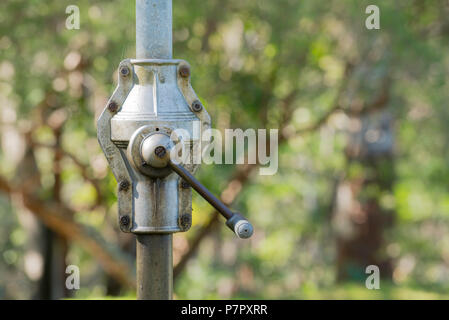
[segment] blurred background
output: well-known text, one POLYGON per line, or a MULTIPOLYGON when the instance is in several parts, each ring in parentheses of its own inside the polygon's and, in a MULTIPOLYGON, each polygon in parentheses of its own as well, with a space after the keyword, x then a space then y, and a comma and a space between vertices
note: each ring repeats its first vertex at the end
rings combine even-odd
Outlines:
MULTIPOLYGON (((175 299, 277 299, 370 298, 393 299, 418 298, 449 298, 449 168, 448 164, 449 120, 447 74, 449 70, 449 0, 359 1, 271 0, 173 0, 174 57, 188 60, 192 67, 192 85, 212 117, 214 128, 279 128, 279 172, 273 176, 259 176, 257 165, 202 165, 197 177, 225 202, 246 215, 255 224, 255 234, 250 241, 237 240, 203 199, 194 194, 193 226, 189 232, 174 235, 175 299), (366 7, 372 3, 380 7, 380 30, 365 29, 366 7), (366 266, 376 264, 381 272, 380 290, 366 290, 366 266)), ((116 86, 118 64, 122 59, 135 56, 135 1, 71 1, 7 0, 0 3, 0 299, 135 298, 135 237, 118 231, 115 183, 96 138, 96 120, 116 86), (81 280, 80 290, 66 290, 66 265, 79 265, 81 280), (77 5, 80 10, 80 30, 66 30, 66 6, 77 5)))

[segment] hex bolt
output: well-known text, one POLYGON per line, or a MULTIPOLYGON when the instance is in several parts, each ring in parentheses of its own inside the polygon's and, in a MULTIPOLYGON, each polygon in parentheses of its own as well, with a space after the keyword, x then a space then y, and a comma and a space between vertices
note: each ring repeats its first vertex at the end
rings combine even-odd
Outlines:
POLYGON ((200 101, 199 100, 195 100, 192 104, 192 108, 194 112, 199 112, 201 111, 203 107, 200 101))
POLYGON ((191 215, 187 213, 186 213, 182 215, 180 219, 180 224, 182 228, 182 229, 186 229, 186 228, 190 227, 191 223, 191 215))
POLYGON ((120 180, 119 187, 119 191, 127 191, 130 185, 130 183, 126 180, 122 180, 121 182, 120 180))
POLYGON ((188 66, 184 65, 180 67, 179 72, 180 76, 184 78, 186 78, 190 76, 190 68, 188 66))
POLYGON ((113 113, 115 113, 118 109, 118 105, 115 101, 111 101, 108 105, 108 110, 113 113))
POLYGON ((120 224, 123 226, 128 226, 130 224, 130 220, 129 216, 121 216, 120 219, 120 224))
POLYGON ((162 158, 166 155, 166 150, 163 146, 159 146, 155 148, 155 151, 154 151, 157 157, 162 158))
POLYGON ((181 186, 183 189, 187 189, 190 188, 190 184, 184 180, 181 181, 181 186))
POLYGON ((124 66, 120 68, 120 74, 124 77, 128 76, 130 71, 129 72, 129 68, 125 66, 124 66))

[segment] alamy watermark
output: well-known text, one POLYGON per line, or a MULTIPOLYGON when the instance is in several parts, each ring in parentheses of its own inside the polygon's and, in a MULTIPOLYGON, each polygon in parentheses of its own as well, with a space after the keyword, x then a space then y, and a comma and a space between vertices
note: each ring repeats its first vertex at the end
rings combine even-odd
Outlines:
POLYGON ((376 265, 370 265, 366 267, 365 272, 366 274, 370 274, 367 278, 365 282, 365 287, 370 290, 377 289, 375 290, 380 289, 380 270, 378 266, 376 265))
POLYGON ((244 131, 241 129, 225 129, 223 138, 222 131, 215 129, 200 130, 201 121, 193 121, 193 137, 186 129, 177 129, 172 132, 171 136, 171 140, 177 142, 175 146, 171 151, 170 157, 175 163, 190 164, 257 164, 261 165, 259 172, 260 175, 273 175, 277 173, 278 167, 278 129, 247 129, 244 131), (245 154, 245 145, 247 151, 245 154))
POLYGON ((80 271, 78 266, 74 265, 68 265, 65 271, 66 275, 67 273, 68 275, 65 282, 66 288, 69 290, 76 290, 80 289, 80 271))
POLYGON ((66 22, 65 24, 67 29, 71 30, 76 29, 80 29, 80 11, 78 6, 74 5, 69 5, 68 7, 67 5, 65 12, 70 15, 66 18, 66 22))
POLYGON ((374 5, 370 5, 366 7, 365 12, 365 13, 370 15, 365 19, 365 27, 369 30, 371 30, 376 29, 376 30, 380 29, 380 10, 378 6, 374 5))

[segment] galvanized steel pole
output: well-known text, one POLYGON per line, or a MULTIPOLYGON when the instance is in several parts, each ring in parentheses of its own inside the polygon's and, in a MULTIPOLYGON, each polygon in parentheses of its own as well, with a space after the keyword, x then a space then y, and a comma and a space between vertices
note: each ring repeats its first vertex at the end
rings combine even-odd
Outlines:
MULTIPOLYGON (((172 233, 168 234, 160 234, 138 235, 136 245, 137 289, 137 298, 141 300, 163 300, 172 299, 173 285, 172 239, 172 233)), ((136 0, 136 59, 172 59, 172 0, 136 0)))
POLYGON ((152 234, 150 235, 137 235, 136 250, 137 284, 137 298, 140 300, 168 300, 172 299, 173 285, 172 249, 172 234, 152 234))
POLYGON ((139 59, 151 58, 156 59, 172 59, 172 0, 136 0, 136 58, 139 59))

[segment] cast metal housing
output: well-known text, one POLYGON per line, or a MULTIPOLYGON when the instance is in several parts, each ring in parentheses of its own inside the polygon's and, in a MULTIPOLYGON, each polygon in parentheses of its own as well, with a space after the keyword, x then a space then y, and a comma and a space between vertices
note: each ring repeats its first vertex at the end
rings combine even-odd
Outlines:
MULTIPOLYGON (((194 153, 193 147, 201 140, 201 131, 211 128, 210 117, 200 102, 190 83, 190 67, 186 61, 171 59, 127 59, 120 63, 118 75, 118 85, 98 120, 98 139, 118 183, 118 214, 121 231, 138 234, 161 233, 173 233, 190 229, 192 218, 191 189, 182 183, 182 178, 168 167, 154 167, 144 161, 142 154, 142 142, 156 133, 171 136, 175 129, 184 129, 190 135, 176 138, 194 153), (199 125, 199 131, 194 128, 199 125)), ((193 175, 198 167, 192 160, 183 166, 193 175)))

